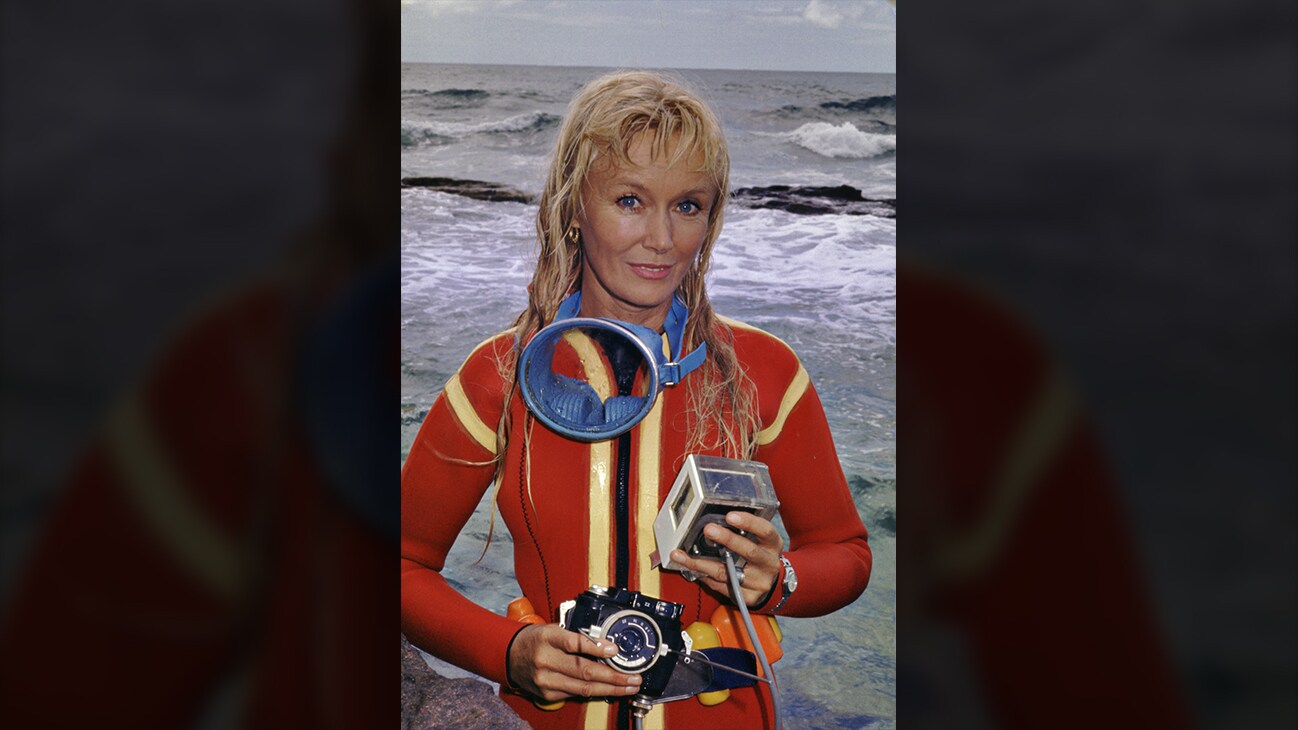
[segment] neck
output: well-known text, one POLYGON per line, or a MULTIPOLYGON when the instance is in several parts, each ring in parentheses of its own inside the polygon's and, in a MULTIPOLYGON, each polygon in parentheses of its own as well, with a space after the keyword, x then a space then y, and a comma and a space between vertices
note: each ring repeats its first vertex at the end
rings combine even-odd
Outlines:
POLYGON ((579 316, 599 318, 608 318, 639 325, 658 331, 662 329, 667 315, 671 308, 671 300, 649 307, 643 307, 619 300, 600 290, 596 286, 589 289, 583 288, 579 316))

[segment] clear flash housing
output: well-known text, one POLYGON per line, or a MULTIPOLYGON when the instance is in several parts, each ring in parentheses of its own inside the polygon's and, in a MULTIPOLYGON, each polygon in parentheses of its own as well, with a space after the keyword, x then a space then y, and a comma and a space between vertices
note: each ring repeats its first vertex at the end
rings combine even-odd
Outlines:
MULTIPOLYGON (((658 557, 663 569, 689 573, 684 567, 670 560, 672 550, 681 549, 695 559, 723 560, 719 545, 706 537, 702 532, 708 524, 717 523, 741 534, 746 534, 724 522, 726 514, 733 511, 747 512, 768 520, 774 516, 779 506, 767 466, 761 462, 731 459, 706 455, 689 455, 653 524, 658 557)), ((742 567, 746 560, 735 554, 736 567, 742 567)))

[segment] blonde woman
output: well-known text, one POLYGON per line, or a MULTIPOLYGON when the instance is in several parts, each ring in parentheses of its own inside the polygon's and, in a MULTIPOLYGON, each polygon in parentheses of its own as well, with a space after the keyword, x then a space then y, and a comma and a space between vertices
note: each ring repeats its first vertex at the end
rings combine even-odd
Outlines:
MULTIPOLYGON (((503 698, 535 727, 630 727, 627 699, 639 691, 641 675, 620 673, 599 660, 617 652, 614 646, 562 628, 557 622, 558 606, 593 585, 622 587, 684 606, 681 624, 707 620, 719 606, 741 601, 755 613, 815 617, 847 605, 865 589, 871 570, 871 552, 838 461, 820 401, 796 355, 783 342, 760 330, 720 317, 709 304, 705 280, 728 196, 729 158, 721 126, 705 102, 679 82, 657 74, 625 71, 596 79, 577 94, 565 119, 538 210, 540 252, 526 308, 512 329, 481 344, 467 359, 430 410, 404 465, 402 484, 402 627, 412 642, 432 654, 501 684, 503 698), (611 438, 575 438, 539 420, 521 396, 515 373, 520 353, 542 327, 571 314, 612 319, 664 333, 669 361, 694 364, 676 383, 665 387, 636 426, 611 438), (789 544, 768 520, 738 511, 725 518, 747 536, 712 525, 707 535, 745 559, 740 596, 731 596, 724 565, 675 553, 670 559, 695 573, 695 581, 654 566, 652 523, 688 454, 706 454, 762 461, 770 470, 789 544), (524 624, 499 614, 504 607, 475 605, 453 589, 439 573, 452 543, 493 481, 496 504, 513 538, 515 570, 522 592, 545 622, 524 624), (561 700, 561 708, 544 710, 537 705, 561 700)), ((656 705, 646 724, 651 727, 768 727, 774 724, 771 692, 761 685, 732 690, 729 699, 709 707, 692 699, 656 705)), ((618 379, 609 362, 586 358, 587 376, 608 384, 618 379)))

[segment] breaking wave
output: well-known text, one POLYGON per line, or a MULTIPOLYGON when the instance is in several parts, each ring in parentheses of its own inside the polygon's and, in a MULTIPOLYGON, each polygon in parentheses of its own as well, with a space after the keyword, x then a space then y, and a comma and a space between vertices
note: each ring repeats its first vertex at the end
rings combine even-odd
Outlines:
POLYGON ((874 157, 896 152, 896 139, 894 135, 879 134, 861 131, 849 121, 837 126, 826 122, 812 122, 803 125, 794 131, 787 133, 789 139, 800 146, 825 157, 859 159, 874 157))
POLYGON ((422 104, 441 109, 479 107, 492 95, 485 90, 452 88, 433 90, 416 88, 403 90, 402 95, 404 99, 415 100, 422 104))
POLYGON ((402 146, 447 144, 461 138, 482 134, 487 135, 530 135, 555 127, 563 120, 560 116, 541 112, 531 112, 498 120, 476 123, 454 122, 422 122, 402 121, 402 146))

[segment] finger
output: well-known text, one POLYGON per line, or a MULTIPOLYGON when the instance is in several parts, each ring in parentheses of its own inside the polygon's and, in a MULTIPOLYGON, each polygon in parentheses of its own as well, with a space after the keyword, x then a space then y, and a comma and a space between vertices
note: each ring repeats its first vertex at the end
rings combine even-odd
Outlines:
POLYGON ((726 522, 731 525, 748 533, 750 537, 763 546, 771 548, 778 552, 783 548, 783 539, 772 522, 747 512, 733 511, 726 514, 726 522))
POLYGON ((573 697, 592 697, 625 696, 637 693, 640 688, 638 675, 635 675, 635 682, 630 681, 630 675, 615 674, 613 681, 602 681, 598 679, 585 679, 579 676, 573 676, 561 671, 548 669, 537 672, 534 682, 537 686, 537 694, 547 701, 553 701, 573 697))
POLYGON ((564 630, 555 646, 567 654, 574 655, 579 654, 599 658, 605 658, 617 654, 617 648, 612 642, 596 640, 577 632, 564 630))
MULTIPOLYGON (((712 581, 722 586, 729 586, 729 576, 726 571, 726 563, 713 560, 694 560, 692 568, 695 572, 700 573, 705 581, 712 581)), ((740 582, 744 579, 740 573, 740 582)), ((729 588, 723 592, 729 592, 729 588)))
MULTIPOLYGON (((639 685, 625 682, 607 682, 589 681, 560 674, 555 674, 551 679, 549 689, 567 696, 588 698, 592 697, 625 696, 633 694, 639 691, 639 685)), ((560 699, 560 696, 552 699, 560 699)))
MULTIPOLYGON (((671 560, 682 568, 698 575, 697 580, 700 584, 707 585, 715 590, 717 586, 728 586, 728 575, 725 563, 709 559, 698 559, 690 558, 684 551, 676 550, 671 553, 671 560), (706 583, 710 580, 713 584, 706 583)), ((741 585, 748 584, 754 571, 754 561, 748 560, 749 564, 740 570, 740 579, 741 585)), ((722 593, 729 593, 728 587, 722 593)))
POLYGON ((699 579, 699 584, 723 596, 727 597, 736 604, 741 600, 747 605, 752 606, 765 595, 765 590, 757 588, 741 586, 741 597, 737 600, 733 595, 729 582, 722 582, 707 578, 699 579))
MULTIPOLYGON (((763 555, 760 550, 754 558, 770 558, 770 560, 750 559, 741 571, 740 578, 740 585, 744 601, 749 605, 765 595, 775 581, 780 571, 777 552, 763 555)), ((696 583, 722 595, 733 597, 725 565, 714 560, 697 560, 689 558, 683 551, 676 550, 671 553, 671 561, 699 575, 696 583)))
POLYGON ((728 581, 720 581, 710 578, 703 578, 698 581, 700 585, 702 585, 716 592, 726 596, 731 596, 731 591, 728 581))
POLYGON ((559 654, 558 658, 546 657, 539 662, 545 669, 537 674, 537 685, 543 688, 560 692, 565 695, 586 697, 634 694, 640 688, 641 676, 621 673, 604 664, 573 654, 559 654))
POLYGON ((540 660, 547 668, 567 677, 585 682, 638 687, 641 681, 639 675, 629 675, 619 672, 605 664, 584 657, 592 657, 602 659, 615 655, 618 650, 612 642, 595 640, 576 632, 562 630, 554 647, 560 650, 553 655, 540 660))
POLYGON ((710 524, 704 528, 704 535, 716 543, 723 546, 735 554, 747 559, 756 551, 760 549, 760 545, 749 538, 738 534, 718 524, 710 524))
MULTIPOLYGON (((750 571, 756 569, 766 572, 775 570, 779 561, 779 551, 766 545, 755 542, 747 537, 741 536, 719 525, 712 524, 705 527, 704 534, 710 539, 724 547, 747 563, 750 571)), ((721 564, 721 575, 724 576, 724 564, 721 564)))
POLYGON ((708 579, 726 581, 725 565, 714 560, 692 559, 684 551, 674 550, 671 554, 672 561, 682 567, 699 575, 700 582, 708 579))
POLYGON ((639 674, 624 674, 602 663, 595 662, 571 655, 572 662, 566 669, 565 674, 569 677, 585 683, 592 683, 623 687, 639 687, 642 681, 639 674))
MULTIPOLYGON (((748 539, 740 539, 729 543, 728 547, 736 554, 745 558, 750 573, 757 581, 753 583, 743 582, 747 585, 767 584, 770 576, 780 572, 779 558, 783 547, 783 539, 771 522, 746 512, 730 512, 727 516, 727 522, 737 528, 748 530, 748 539)), ((720 543, 722 538, 713 538, 720 543)), ((705 528, 705 534, 712 536, 705 528)))

